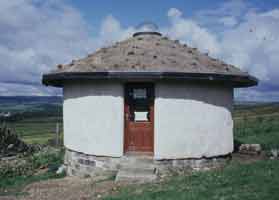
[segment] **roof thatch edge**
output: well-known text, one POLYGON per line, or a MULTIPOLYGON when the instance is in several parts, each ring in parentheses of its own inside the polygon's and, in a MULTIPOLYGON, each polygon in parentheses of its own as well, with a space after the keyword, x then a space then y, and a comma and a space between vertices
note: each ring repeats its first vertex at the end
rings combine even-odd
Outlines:
POLYGON ((81 80, 127 80, 140 81, 144 80, 147 81, 166 80, 170 80, 202 82, 221 83, 228 84, 235 88, 247 87, 256 86, 258 83, 258 79, 248 74, 246 75, 230 75, 226 74, 204 73, 193 73, 171 72, 65 72, 63 73, 52 73, 43 75, 42 83, 47 86, 49 85, 57 87, 62 87, 66 81, 81 80))

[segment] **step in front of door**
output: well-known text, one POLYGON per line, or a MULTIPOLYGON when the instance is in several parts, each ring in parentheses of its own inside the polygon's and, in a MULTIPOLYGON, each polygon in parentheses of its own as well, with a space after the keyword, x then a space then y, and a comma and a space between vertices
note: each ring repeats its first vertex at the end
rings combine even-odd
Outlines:
POLYGON ((117 173, 115 181, 118 182, 132 182, 141 183, 152 182, 156 181, 158 177, 156 174, 156 168, 140 168, 132 167, 134 168, 121 167, 117 173))

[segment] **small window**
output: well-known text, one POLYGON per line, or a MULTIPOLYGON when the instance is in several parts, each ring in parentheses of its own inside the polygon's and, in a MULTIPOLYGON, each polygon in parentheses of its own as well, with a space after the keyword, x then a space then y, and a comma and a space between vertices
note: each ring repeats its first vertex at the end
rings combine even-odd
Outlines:
POLYGON ((150 121, 149 116, 149 105, 147 93, 147 88, 133 88, 132 93, 132 99, 133 97, 131 108, 132 120, 136 122, 146 121, 150 121))
POLYGON ((150 112, 146 111, 135 111, 134 114, 134 121, 149 121, 149 118, 148 113, 150 112))
POLYGON ((127 94, 125 102, 129 104, 129 114, 127 118, 125 119, 129 119, 132 122, 149 122, 151 121, 150 116, 150 108, 152 101, 153 98, 151 85, 149 84, 144 84, 138 83, 140 84, 132 84, 128 86, 125 94, 126 96, 127 94))
POLYGON ((136 88, 138 89, 133 89, 133 98, 136 99, 146 99, 147 97, 147 93, 146 88, 136 88))

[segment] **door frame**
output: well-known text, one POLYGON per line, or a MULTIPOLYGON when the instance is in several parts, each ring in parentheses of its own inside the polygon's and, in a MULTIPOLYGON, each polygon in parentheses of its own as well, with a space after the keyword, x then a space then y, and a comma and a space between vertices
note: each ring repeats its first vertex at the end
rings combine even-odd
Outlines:
POLYGON ((123 152, 125 154, 123 155, 132 153, 133 155, 142 154, 150 155, 154 155, 154 123, 155 123, 154 119, 155 112, 154 108, 155 100, 155 83, 151 82, 128 82, 124 83, 124 109, 123 107, 124 112, 123 116, 124 120, 124 131, 123 136, 124 134, 123 147, 123 152), (150 120, 152 124, 152 142, 152 151, 143 152, 139 151, 129 151, 128 148, 128 139, 129 135, 127 125, 126 115, 128 108, 129 110, 129 105, 127 101, 127 88, 131 87, 131 85, 138 85, 147 86, 151 88, 152 94, 151 99, 152 97, 152 101, 150 105, 150 120))

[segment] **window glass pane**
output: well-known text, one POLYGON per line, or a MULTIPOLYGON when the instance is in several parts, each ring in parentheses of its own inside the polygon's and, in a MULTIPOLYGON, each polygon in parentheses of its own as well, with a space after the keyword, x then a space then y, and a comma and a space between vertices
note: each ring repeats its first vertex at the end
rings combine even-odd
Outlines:
POLYGON ((147 97, 147 93, 146 88, 136 88, 138 89, 133 89, 133 98, 136 99, 146 99, 147 97))
POLYGON ((134 121, 148 121, 148 112, 147 111, 145 112, 139 112, 135 111, 134 114, 135 116, 134 121))

